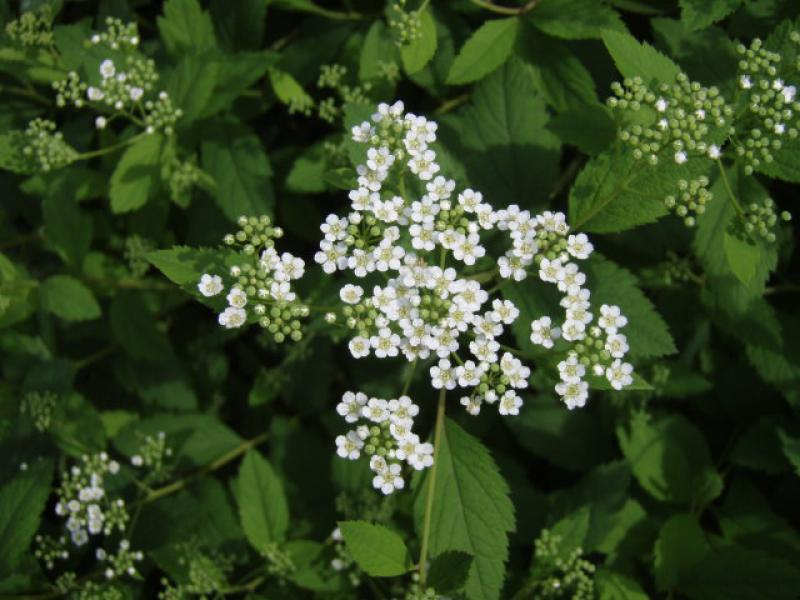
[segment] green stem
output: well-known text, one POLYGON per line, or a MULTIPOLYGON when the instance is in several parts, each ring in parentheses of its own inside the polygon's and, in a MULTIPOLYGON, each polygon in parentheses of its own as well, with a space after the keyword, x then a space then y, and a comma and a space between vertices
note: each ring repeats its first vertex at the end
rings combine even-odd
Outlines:
POLYGON ((402 396, 406 395, 410 387, 417 364, 416 358, 410 365, 408 374, 405 381, 400 395, 402 396))
POLYGON ((186 488, 190 482, 199 477, 219 469, 236 459, 250 449, 261 444, 269 437, 266 432, 255 437, 245 441, 235 448, 200 469, 189 475, 164 486, 153 490, 139 502, 146 504, 172 494, 186 488))
POLYGON ((524 5, 517 7, 506 7, 497 5, 489 0, 471 0, 472 3, 480 7, 500 15, 511 16, 519 16, 531 11, 538 5, 539 0, 530 0, 524 5))
POLYGON ((141 133, 127 140, 111 146, 87 152, 79 153, 77 160, 86 160, 108 154, 116 151, 132 144, 144 135, 146 135, 145 133, 141 133))
POLYGON ((738 215, 744 222, 745 218, 745 214, 743 209, 734 194, 723 165, 720 158, 716 160, 721 174, 721 178, 729 198, 737 212, 738 215))
POLYGON ((427 572, 427 563, 429 546, 432 512, 434 500, 436 479, 440 448, 445 415, 445 404, 446 390, 442 388, 439 395, 434 433, 434 447, 433 464, 429 475, 427 479, 428 483, 426 494, 426 499, 419 566, 419 574, 421 587, 425 587, 427 572))

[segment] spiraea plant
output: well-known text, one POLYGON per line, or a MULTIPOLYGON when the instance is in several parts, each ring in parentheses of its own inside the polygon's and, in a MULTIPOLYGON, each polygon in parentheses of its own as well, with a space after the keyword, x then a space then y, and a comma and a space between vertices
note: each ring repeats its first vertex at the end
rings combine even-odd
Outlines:
POLYGON ((337 600, 674 599, 795 600, 800 589, 800 539, 796 508, 800 495, 800 322, 794 309, 800 289, 792 214, 800 170, 800 6, 793 0, 664 0, 646 3, 617 0, 168 0, 164 2, 0 2, 0 452, 0 597, 82 600, 268 598, 337 600))

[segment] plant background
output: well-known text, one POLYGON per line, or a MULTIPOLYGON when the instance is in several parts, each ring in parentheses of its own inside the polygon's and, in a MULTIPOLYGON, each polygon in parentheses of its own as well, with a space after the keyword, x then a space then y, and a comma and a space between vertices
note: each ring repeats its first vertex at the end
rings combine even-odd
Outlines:
MULTIPOLYGON (((284 248, 311 261, 325 215, 347 206, 342 184, 352 175, 342 128, 361 119, 368 104, 402 98, 408 110, 439 120, 443 164, 458 181, 478 188, 496 206, 569 210, 571 218, 595 181, 577 174, 612 144, 616 127, 601 103, 619 72, 602 39, 604 30, 628 32, 672 58, 694 79, 730 90, 737 70, 733 39, 765 38, 800 13, 795 0, 543 0, 500 15, 481 2, 435 1, 426 9, 421 38, 400 52, 394 43, 383 3, 238 0, 105 1, 58 3, 53 52, 20 47, 5 37, 0 47, 0 167, 13 161, 9 133, 38 116, 53 118, 71 145, 84 152, 114 145, 125 132, 95 131, 91 113, 56 108, 48 83, 87 58, 81 41, 109 15, 139 23, 144 52, 155 59, 163 84, 184 112, 172 144, 129 160, 119 180, 121 150, 46 173, 0 172, 0 367, 0 595, 59 595, 33 553, 33 535, 60 527, 52 509, 58 473, 83 454, 106 450, 123 459, 136 451, 136 434, 164 431, 175 455, 164 489, 145 501, 131 543, 146 553, 141 579, 115 584, 124 597, 155 597, 163 575, 178 583, 188 578, 179 545, 194 539, 209 557, 236 556, 224 593, 266 598, 387 597, 398 580, 366 577, 358 591, 329 572, 329 536, 338 520, 367 520, 389 525, 415 554, 420 544, 414 506, 420 486, 385 500, 370 488, 366 467, 336 458, 332 439, 342 428, 333 406, 347 388, 394 398, 406 373, 401 362, 355 361, 314 317, 301 343, 276 346, 254 328, 232 332, 219 328, 213 313, 160 273, 189 287, 217 256, 213 250, 240 214, 270 214, 285 229, 284 248), (265 535, 300 566, 289 575, 268 575, 242 513, 265 510, 273 525, 265 535), (256 450, 268 460, 266 496, 240 494, 241 457, 256 450), (169 152, 196 163, 206 175, 186 194, 169 188, 169 152), (57 399, 44 432, 36 429, 28 401, 47 393, 57 399), (321 66, 344 64, 346 91, 317 88, 321 66), (489 20, 494 20, 477 52, 453 65, 465 41, 489 20), (318 106, 335 97, 332 123, 318 117, 318 106), (253 570, 264 580, 245 590, 253 570), (393 63, 397 80, 381 75, 393 63)), ((545 527, 561 535, 565 554, 578 547, 597 568, 595 592, 599 598, 792 599, 800 594, 800 421, 800 323, 796 309, 800 282, 791 226, 781 232, 775 267, 762 269, 749 286, 738 281, 721 248, 727 208, 714 209, 691 230, 674 217, 637 216, 635 201, 626 215, 578 219, 606 258, 589 276, 634 309, 629 327, 638 371, 654 388, 611 395, 594 391, 587 408, 568 412, 550 391, 542 368, 518 418, 468 417, 450 397, 448 415, 470 434, 452 445, 454 478, 466 484, 464 497, 439 497, 443 511, 462 517, 450 539, 435 537, 432 555, 455 549, 476 555, 466 593, 467 598, 534 597, 546 576, 533 560, 533 543, 545 527)), ((792 211, 800 173, 795 165, 775 178, 731 176, 742 199, 766 189, 780 207, 792 211)), ((432 428, 435 396, 422 376, 409 393, 422 406, 421 432, 432 428)), ((335 294, 335 284, 314 268, 301 284, 321 305, 335 294)), ((540 312, 536 293, 521 286, 508 294, 531 318, 540 312)), ((47 3, 2 1, 0 24, 47 3)), ((93 578, 92 560, 83 558, 62 567, 93 578)), ((786 149, 786 163, 800 165, 800 150, 786 149)), ((628 58, 649 53, 633 46, 628 58)))

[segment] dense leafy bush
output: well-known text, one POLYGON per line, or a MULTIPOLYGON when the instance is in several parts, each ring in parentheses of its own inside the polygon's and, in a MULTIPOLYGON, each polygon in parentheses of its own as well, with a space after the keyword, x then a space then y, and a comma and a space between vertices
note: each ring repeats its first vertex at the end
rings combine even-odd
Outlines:
POLYGON ((24 1, 0 1, 0 180, 3 189, 0 248, 0 596, 35 598, 467 598, 791 600, 800 596, 800 321, 795 307, 800 287, 790 210, 800 175, 800 8, 794 0, 390 0, 24 1))

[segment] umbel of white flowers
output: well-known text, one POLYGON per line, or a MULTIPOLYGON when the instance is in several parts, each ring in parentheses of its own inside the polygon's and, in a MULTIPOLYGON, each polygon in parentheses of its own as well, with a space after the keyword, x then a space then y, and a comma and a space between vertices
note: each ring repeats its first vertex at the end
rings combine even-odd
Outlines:
POLYGON ((315 259, 328 274, 343 270, 362 280, 374 272, 384 273, 385 283, 373 285, 370 292, 354 282, 343 285, 340 293, 346 325, 353 331, 348 347, 354 357, 392 358, 402 354, 409 362, 437 357, 429 372, 433 388, 463 389, 462 403, 471 414, 478 414, 483 403, 496 404, 501 415, 517 415, 523 402, 516 391, 527 387, 530 370, 511 349, 502 353, 498 338, 521 316, 518 308, 508 299, 495 298, 464 270, 480 261, 489 262, 482 239, 496 230, 509 241, 509 249, 488 269, 503 278, 521 281, 530 275, 555 286, 561 292, 565 318, 556 324, 555 317, 544 316, 530 323, 532 343, 556 349, 567 357, 559 364, 560 381, 555 390, 570 409, 584 405, 588 396, 587 371, 606 379, 615 390, 632 383, 632 365, 622 361, 628 350, 627 338, 619 331, 628 322, 618 307, 602 305, 595 321, 585 277, 575 261, 587 259, 594 248, 585 234, 571 234, 563 213, 545 212, 535 216, 515 205, 497 210, 476 190, 456 191, 456 182, 442 176, 431 145, 436 139, 437 123, 405 112, 401 101, 391 105, 381 104, 371 120, 352 128, 352 139, 366 145, 365 163, 357 167, 358 186, 349 193, 352 209, 346 216, 329 215, 321 226, 323 237, 315 259))

